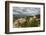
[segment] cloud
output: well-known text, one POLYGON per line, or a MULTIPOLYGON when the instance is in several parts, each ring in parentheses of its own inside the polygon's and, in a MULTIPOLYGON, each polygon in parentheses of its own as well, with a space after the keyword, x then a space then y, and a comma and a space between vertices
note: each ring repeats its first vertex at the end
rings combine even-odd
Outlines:
POLYGON ((23 15, 32 16, 40 14, 40 8, 30 7, 13 7, 13 15, 23 15))

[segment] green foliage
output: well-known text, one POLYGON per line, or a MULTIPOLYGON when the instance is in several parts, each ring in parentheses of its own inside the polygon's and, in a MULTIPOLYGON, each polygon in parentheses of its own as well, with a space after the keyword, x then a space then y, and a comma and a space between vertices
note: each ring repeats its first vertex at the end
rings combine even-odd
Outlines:
POLYGON ((30 27, 38 27, 39 25, 39 23, 37 22, 40 22, 35 20, 37 19, 34 19, 31 21, 32 22, 27 25, 30 27))
POLYGON ((14 21, 20 18, 25 18, 27 21, 20 26, 23 27, 36 27, 40 26, 40 21, 37 21, 36 18, 33 18, 31 22, 29 22, 29 18, 32 18, 32 16, 31 16, 19 17, 13 16, 13 24, 14 22, 14 21))

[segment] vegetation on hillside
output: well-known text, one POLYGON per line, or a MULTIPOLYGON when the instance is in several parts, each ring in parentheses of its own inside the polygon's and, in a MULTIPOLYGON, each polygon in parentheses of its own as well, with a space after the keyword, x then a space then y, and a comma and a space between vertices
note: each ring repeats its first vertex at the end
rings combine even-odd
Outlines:
POLYGON ((40 26, 40 16, 38 15, 36 16, 13 16, 13 27, 36 27, 40 26))

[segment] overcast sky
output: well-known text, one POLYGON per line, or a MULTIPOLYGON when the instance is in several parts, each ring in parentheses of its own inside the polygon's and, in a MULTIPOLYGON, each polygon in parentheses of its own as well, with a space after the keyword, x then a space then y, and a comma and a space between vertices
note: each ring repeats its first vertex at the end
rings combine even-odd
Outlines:
POLYGON ((30 16, 39 15, 40 13, 40 8, 30 7, 13 7, 13 15, 25 15, 30 16))

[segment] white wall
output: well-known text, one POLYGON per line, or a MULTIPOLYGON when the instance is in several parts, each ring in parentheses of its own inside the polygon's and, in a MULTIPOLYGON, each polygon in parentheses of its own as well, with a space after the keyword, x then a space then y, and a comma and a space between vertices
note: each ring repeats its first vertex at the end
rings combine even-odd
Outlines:
MULTIPOLYGON (((37 32, 37 33, 5 34, 5 0, 0 0, 0 35, 46 35, 46 31, 45 32, 37 32)), ((44 2, 46 7, 46 0, 15 0, 15 1, 23 1, 25 2, 28 1, 28 2, 40 2, 43 3, 44 2)), ((46 13, 46 12, 45 12, 46 13)), ((46 14, 45 15, 46 15, 46 14)), ((45 16, 46 17, 46 16, 45 16)), ((46 22, 46 21, 45 22, 46 22)), ((46 25, 46 24, 45 25, 46 25)))

